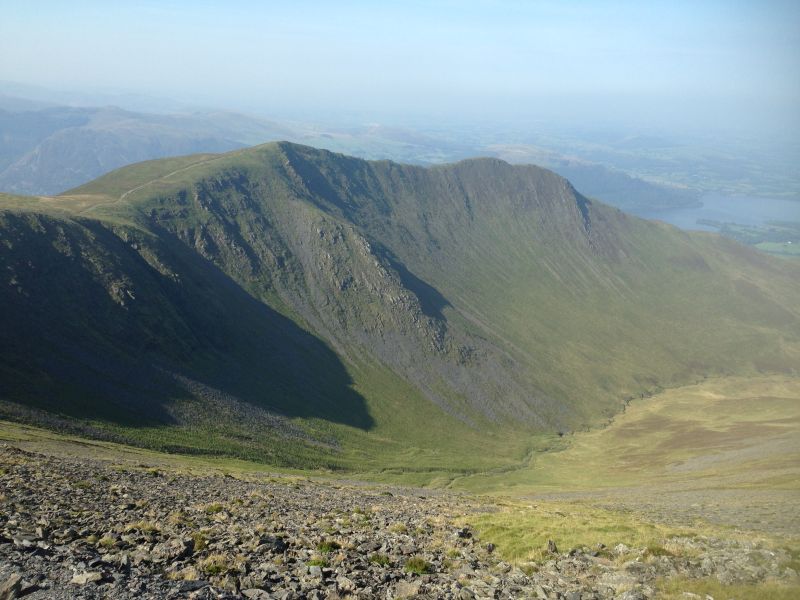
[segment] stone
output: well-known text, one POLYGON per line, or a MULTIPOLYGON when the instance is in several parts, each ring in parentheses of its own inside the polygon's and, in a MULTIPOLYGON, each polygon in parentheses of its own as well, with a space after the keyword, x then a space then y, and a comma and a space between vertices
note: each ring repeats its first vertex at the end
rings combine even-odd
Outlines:
POLYGON ((20 593, 22 586, 22 576, 16 573, 12 573, 0 586, 0 600, 13 600, 17 598, 20 593))
POLYGON ((469 588, 465 587, 459 591, 458 600, 475 600, 475 594, 469 588))
POLYGON ((407 556, 417 553, 417 547, 412 543, 407 543, 401 545, 399 549, 400 553, 407 556))
POLYGON ((283 538, 276 536, 262 536, 259 540, 259 546, 265 547, 270 551, 276 553, 282 553, 288 549, 288 545, 283 538))
POLYGON ((418 595, 422 582, 418 580, 414 581, 400 581, 393 587, 392 598, 397 599, 415 598, 418 595))
POLYGON ((263 589, 251 588, 253 589, 246 589, 241 591, 241 594, 250 600, 271 600, 271 595, 263 589))
POLYGON ((616 597, 616 600, 647 600, 646 596, 642 592, 638 590, 629 590, 616 597))
POLYGON ((337 590, 341 593, 351 593, 357 588, 352 580, 345 576, 340 576, 336 578, 337 590))
POLYGON ((182 593, 186 593, 196 591, 204 588, 210 586, 209 582, 200 580, 188 580, 181 582, 178 590, 182 593))
POLYGON ((375 552, 379 550, 381 546, 381 544, 374 541, 370 541, 359 545, 357 548, 359 552, 366 554, 367 553, 375 552))
POLYGON ((102 573, 95 571, 84 572, 75 574, 72 578, 70 583, 77 585, 85 585, 89 583, 102 581, 103 577, 102 573))

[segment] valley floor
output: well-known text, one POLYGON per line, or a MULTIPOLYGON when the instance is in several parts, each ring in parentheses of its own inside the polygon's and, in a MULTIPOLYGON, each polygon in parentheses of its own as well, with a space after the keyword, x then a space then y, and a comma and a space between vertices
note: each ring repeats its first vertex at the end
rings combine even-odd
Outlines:
POLYGON ((715 378, 634 401, 606 427, 569 436, 563 450, 536 455, 527 466, 509 473, 476 475, 455 480, 450 487, 475 492, 499 493, 512 497, 556 501, 578 501, 617 510, 632 511, 651 520, 677 527, 703 522, 726 528, 790 537, 800 535, 800 515, 796 509, 800 502, 800 378, 781 376, 715 378))

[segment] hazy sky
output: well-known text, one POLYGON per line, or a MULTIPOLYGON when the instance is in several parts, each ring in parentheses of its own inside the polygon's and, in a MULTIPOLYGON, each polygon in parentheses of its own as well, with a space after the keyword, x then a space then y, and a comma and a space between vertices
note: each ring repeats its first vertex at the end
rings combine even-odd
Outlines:
POLYGON ((507 119, 639 120, 688 127, 704 122, 716 127, 751 125, 800 131, 800 4, 797 0, 584 2, 459 0, 447 1, 225 1, 0 1, 0 79, 57 87, 128 90, 265 113, 293 111, 295 115, 360 111, 377 115, 458 116, 507 119))

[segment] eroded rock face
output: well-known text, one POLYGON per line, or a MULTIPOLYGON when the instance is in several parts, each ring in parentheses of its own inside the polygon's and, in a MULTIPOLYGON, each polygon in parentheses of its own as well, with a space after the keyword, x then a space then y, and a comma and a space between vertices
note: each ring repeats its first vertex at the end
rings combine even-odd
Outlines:
POLYGON ((719 540, 671 539, 670 548, 682 547, 692 552, 654 556, 636 548, 552 550, 552 558, 532 572, 504 562, 490 540, 482 540, 459 520, 464 515, 493 509, 475 499, 423 490, 378 488, 298 479, 258 477, 246 481, 228 476, 191 476, 139 466, 118 467, 105 462, 44 456, 2 445, 0 457, 0 598, 246 598, 250 599, 401 598, 417 597, 468 600, 475 598, 538 598, 553 599, 652 598, 657 576, 716 577, 721 581, 752 582, 795 575, 781 565, 789 558, 756 545, 719 540))

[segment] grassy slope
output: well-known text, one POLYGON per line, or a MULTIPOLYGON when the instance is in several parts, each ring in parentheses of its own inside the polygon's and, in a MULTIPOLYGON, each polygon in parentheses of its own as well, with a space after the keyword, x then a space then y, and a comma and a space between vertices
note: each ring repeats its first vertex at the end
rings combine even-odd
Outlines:
POLYGON ((666 391, 651 398, 636 401, 608 427, 567 437, 563 450, 539 455, 525 470, 462 478, 454 482, 453 488, 507 497, 502 511, 468 518, 484 537, 496 543, 504 555, 515 560, 542 559, 548 538, 555 540, 559 548, 603 543, 611 547, 618 543, 661 544, 671 535, 736 535, 753 538, 752 530, 776 543, 799 550, 798 522, 794 509, 800 488, 800 379, 774 376, 755 378, 724 378, 666 391))
MULTIPOLYGON (((550 439, 552 448, 536 452, 529 464, 517 469, 457 477, 450 482, 450 489, 514 499, 555 498, 554 493, 561 494, 563 504, 570 498, 584 498, 580 493, 625 494, 637 487, 678 491, 688 489, 757 491, 762 490, 785 491, 796 494, 800 488, 800 378, 781 376, 727 377, 664 391, 652 397, 634 401, 606 427, 550 439)), ((104 441, 94 441, 9 422, 0 422, 0 439, 19 443, 34 450, 113 460, 148 461, 155 465, 190 465, 210 469, 231 469, 239 474, 273 468, 236 459, 166 454, 104 441)), ((391 479, 372 473, 370 480, 391 479)))
MULTIPOLYGON (((513 168, 498 161, 473 161, 427 170, 385 162, 369 163, 296 146, 274 144, 219 156, 200 156, 149 162, 122 169, 54 199, 3 198, 1 205, 15 212, 42 212, 58 217, 98 220, 115 231, 151 233, 153 220, 195 252, 202 233, 209 232, 219 251, 204 257, 247 292, 302 329, 322 338, 328 348, 348 348, 348 334, 333 330, 314 293, 325 283, 310 274, 321 253, 310 254, 304 264, 297 244, 307 232, 327 228, 342 230, 350 252, 335 256, 344 269, 360 268, 369 284, 370 271, 352 254, 360 235, 379 245, 445 301, 439 309, 452 331, 498 359, 487 368, 496 380, 506 377, 532 394, 532 401, 495 395, 524 413, 533 406, 541 423, 578 427, 619 410, 622 399, 665 385, 676 385, 702 374, 791 370, 798 359, 797 287, 800 271, 713 236, 684 234, 673 228, 644 222, 598 204, 587 206, 593 229, 584 235, 579 207, 564 181, 535 168, 513 168), (295 262, 280 270, 266 264, 277 247, 295 262), (267 219, 269 227, 253 228, 254 216, 267 219), (204 208, 190 191, 203 191, 204 208), (276 243, 258 245, 263 233, 276 243)), ((307 413, 294 419, 316 439, 338 438, 343 451, 258 436, 243 443, 235 424, 227 431, 215 420, 189 426, 92 424, 137 443, 235 454, 274 461, 302 457, 302 464, 326 463, 351 468, 416 470, 413 481, 445 480, 452 472, 512 467, 533 449, 551 443, 507 422, 502 429, 480 417, 482 407, 461 398, 454 383, 423 381, 424 386, 444 388, 451 406, 473 417, 473 427, 433 406, 414 383, 359 353, 351 353, 342 365, 351 387, 363 398, 374 427, 364 428, 307 413)), ((381 322, 394 317, 380 299, 353 298, 333 290, 328 297, 354 313, 350 322, 381 322)), ((162 257, 175 249, 161 247, 163 230, 157 230, 152 252, 162 257)), ((216 360, 213 354, 191 365, 200 372, 216 360)), ((297 397, 268 401, 285 411, 297 397)), ((238 358, 252 354, 250 345, 237 341, 238 358)), ((194 279, 199 293, 206 267, 197 267, 194 279)), ((239 324, 242 332, 259 330, 258 320, 239 324)), ((413 345, 406 341, 405 351, 413 358, 413 345)), ((402 313, 392 325, 404 327, 402 313)))
MULTIPOLYGON (((606 428, 569 435, 560 451, 538 455, 527 469, 460 479, 452 487, 506 497, 499 512, 465 517, 465 521, 475 527, 483 539, 493 541, 504 558, 516 562, 547 560, 547 541, 553 539, 560 549, 601 544, 612 547, 620 543, 663 551, 675 551, 668 540, 674 536, 738 537, 749 542, 787 549, 796 564, 800 549, 795 508, 800 488, 800 379, 771 377, 713 379, 691 386, 667 390, 653 397, 635 401, 606 428)), ((685 591, 717 598, 795 598, 800 588, 795 584, 766 582, 755 585, 724 585, 715 580, 668 579, 659 583, 659 598, 682 598, 685 591)))
POLYGON ((472 476, 457 480, 453 486, 459 489, 505 491, 517 495, 537 492, 594 490, 648 484, 678 485, 702 480, 704 484, 737 489, 773 489, 800 490, 800 381, 795 377, 731 377, 704 381, 694 385, 667 390, 653 397, 634 401, 606 427, 567 436, 562 440, 565 450, 538 456, 528 467, 511 473, 472 476))

